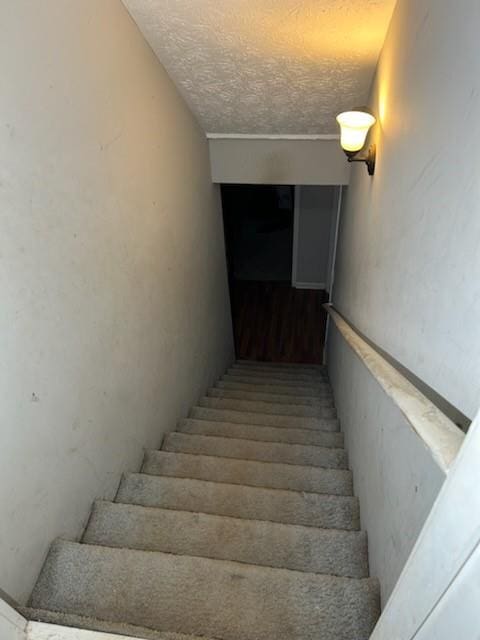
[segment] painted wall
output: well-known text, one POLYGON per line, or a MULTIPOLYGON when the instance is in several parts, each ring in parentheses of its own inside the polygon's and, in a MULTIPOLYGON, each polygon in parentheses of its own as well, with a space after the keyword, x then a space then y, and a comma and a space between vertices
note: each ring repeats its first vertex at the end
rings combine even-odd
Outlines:
POLYGON ((333 240, 332 227, 336 222, 337 203, 336 196, 337 188, 332 186, 302 186, 298 188, 294 240, 294 272, 293 279, 297 286, 306 288, 310 285, 319 288, 326 288, 329 277, 329 260, 331 249, 330 245, 333 240))
POLYGON ((334 303, 341 313, 362 332, 471 419, 480 403, 480 164, 478 154, 480 143, 480 59, 478 53, 478 26, 480 22, 480 5, 477 0, 465 0, 459 5, 448 0, 399 0, 379 63, 370 101, 379 121, 373 133, 378 149, 376 175, 370 179, 364 166, 353 166, 351 183, 342 213, 334 290, 334 303))
POLYGON ((353 477, 355 494, 359 497, 361 510, 361 526, 368 532, 370 575, 380 579, 382 606, 386 603, 397 581, 445 478, 444 474, 402 413, 386 394, 340 334, 333 323, 329 321, 328 346, 327 354, 329 373, 342 430, 345 434, 345 444, 353 477))
POLYGON ((213 181, 217 183, 270 184, 309 185, 343 185, 349 183, 350 167, 337 139, 329 140, 285 140, 253 139, 210 139, 209 143, 213 181))
POLYGON ((3 33, 0 43, 0 353, 1 440, 0 455, 0 588, 23 603, 30 591, 50 542, 55 536, 78 537, 95 497, 113 498, 122 471, 139 469, 144 447, 158 447, 163 432, 170 430, 233 358, 219 193, 211 182, 208 147, 203 133, 119 0, 44 0, 40 3, 20 0, 0 4, 3 33))

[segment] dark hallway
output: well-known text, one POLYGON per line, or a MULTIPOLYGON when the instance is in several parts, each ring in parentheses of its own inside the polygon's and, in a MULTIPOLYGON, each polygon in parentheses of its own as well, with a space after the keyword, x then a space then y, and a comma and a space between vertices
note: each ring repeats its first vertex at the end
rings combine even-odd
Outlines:
POLYGON ((269 185, 222 185, 222 199, 236 355, 239 359, 294 363, 311 363, 318 364, 322 362, 326 315, 322 305, 328 298, 324 289, 301 289, 292 286, 292 271, 294 232, 294 187, 269 185))
POLYGON ((272 282, 244 281, 236 280, 231 288, 235 346, 237 358, 242 359, 274 362, 322 364, 326 317, 326 313, 322 306, 327 300, 327 293, 323 290, 305 290, 293 288, 290 283, 272 282))

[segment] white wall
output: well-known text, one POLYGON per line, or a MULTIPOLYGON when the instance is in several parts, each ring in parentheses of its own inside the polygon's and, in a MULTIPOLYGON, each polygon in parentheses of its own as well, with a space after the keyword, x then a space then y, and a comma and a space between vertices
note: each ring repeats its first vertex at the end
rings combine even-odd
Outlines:
POLYGON ((308 288, 326 288, 329 277, 329 258, 331 250, 330 245, 335 238, 331 231, 336 219, 336 193, 338 188, 331 186, 302 186, 297 188, 297 198, 295 214, 294 244, 292 278, 294 286, 308 288))
POLYGON ((480 403, 480 166, 478 152, 480 145, 480 58, 478 54, 478 26, 480 22, 480 3, 476 0, 454 3, 449 0, 399 0, 379 63, 370 104, 380 120, 373 133, 378 149, 376 175, 370 179, 363 165, 353 166, 351 183, 342 214, 334 290, 334 304, 351 323, 471 419, 480 403))
POLYGON ((368 534, 370 575, 379 578, 383 606, 387 601, 418 536, 445 478, 444 474, 400 410, 386 394, 340 334, 333 322, 329 322, 328 343, 328 368, 339 418, 344 433, 350 468, 353 472, 354 490, 360 501, 361 524, 368 534))
POLYGON ((349 183, 350 167, 337 139, 318 140, 232 139, 210 139, 209 143, 213 181, 217 183, 270 184, 307 185, 343 185, 349 183))
POLYGON ((217 190, 212 186, 206 138, 119 0, 43 0, 39 2, 17 0, 0 4, 2 35, 0 42, 0 353, 1 440, 0 455, 0 589, 25 602, 51 540, 56 536, 79 536, 94 497, 113 497, 122 471, 139 469, 144 447, 154 447, 233 357, 221 214, 217 190))

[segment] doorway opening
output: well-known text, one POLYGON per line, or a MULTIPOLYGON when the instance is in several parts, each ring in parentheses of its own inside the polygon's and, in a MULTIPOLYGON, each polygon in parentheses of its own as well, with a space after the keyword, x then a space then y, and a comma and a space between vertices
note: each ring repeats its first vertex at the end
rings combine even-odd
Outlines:
POLYGON ((228 185, 221 186, 227 260, 236 355, 240 359, 275 362, 319 364, 323 362, 326 315, 322 305, 328 300, 329 280, 337 212, 336 187, 298 187, 291 185, 228 185))

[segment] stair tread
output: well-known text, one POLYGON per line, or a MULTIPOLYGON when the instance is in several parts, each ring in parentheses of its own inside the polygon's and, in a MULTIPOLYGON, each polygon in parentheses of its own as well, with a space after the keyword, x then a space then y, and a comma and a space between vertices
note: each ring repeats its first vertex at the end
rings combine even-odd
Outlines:
POLYGON ((98 501, 95 505, 82 541, 91 544, 200 556, 309 572, 360 578, 368 576, 366 532, 317 528, 255 520, 241 519, 232 517, 98 501))
POLYGON ((283 369, 290 369, 294 370, 303 369, 317 371, 327 372, 327 366, 322 364, 296 363, 260 361, 256 360, 237 359, 234 365, 247 366, 251 366, 255 367, 259 366, 263 367, 283 369))
POLYGON ((330 398, 326 398, 319 396, 298 396, 294 397, 265 392, 260 392, 257 390, 248 390, 226 389, 210 388, 207 392, 207 396, 220 398, 250 400, 257 400, 272 403, 278 403, 290 405, 294 405, 322 407, 333 407, 333 400, 330 398))
POLYGON ((270 375, 275 376, 279 374, 291 377, 292 379, 297 378, 308 378, 321 380, 328 379, 328 375, 326 370, 316 369, 300 368, 277 367, 254 365, 247 365, 235 363, 226 372, 245 372, 248 376, 251 372, 253 374, 270 375))
POLYGON ((198 403, 202 407, 242 411, 279 415, 286 415, 300 417, 336 418, 336 410, 332 407, 310 406, 299 405, 294 403, 278 403, 266 400, 254 400, 223 398, 211 397, 207 396, 200 399, 198 403))
POLYGON ((151 450, 146 452, 142 473, 153 475, 182 478, 188 478, 246 486, 311 492, 332 495, 353 495, 352 472, 346 469, 323 468, 262 461, 239 459, 210 455, 151 450))
POLYGON ((324 385, 317 388, 305 386, 278 384, 271 384, 267 383, 259 385, 255 382, 250 380, 238 380, 237 378, 231 379, 225 377, 215 382, 215 388, 228 389, 248 390, 258 392, 264 392, 280 394, 287 396, 321 397, 333 398, 333 394, 330 385, 324 385))
POLYGON ((230 409, 218 409, 206 407, 196 406, 191 409, 189 417, 194 418, 203 418, 211 420, 217 420, 242 423, 282 427, 292 427, 308 429, 315 429, 331 431, 338 431, 339 425, 337 418, 317 418, 311 417, 289 416, 274 414, 269 414, 247 411, 241 411, 230 409))
POLYGON ((324 382, 329 379, 325 373, 316 373, 293 372, 276 370, 274 371, 265 371, 260 369, 236 367, 235 366, 229 368, 226 373, 233 376, 240 375, 238 376, 248 375, 259 379, 268 378, 277 378, 283 380, 314 382, 316 384, 324 382))
POLYGON ((326 380, 304 379, 295 379, 272 375, 266 376, 256 376, 249 372, 244 373, 239 371, 233 372, 230 370, 220 378, 225 381, 233 382, 237 381, 257 385, 272 385, 292 387, 307 388, 311 390, 331 389, 330 383, 326 380))
POLYGON ((266 442, 282 442, 294 444, 311 444, 326 447, 343 447, 344 439, 343 433, 338 432, 268 426, 206 420, 202 419, 187 418, 181 421, 178 426, 179 432, 194 433, 206 435, 218 435, 223 437, 244 438, 266 442))
POLYGON ((322 640, 368 639, 379 613, 379 591, 377 580, 336 577, 197 557, 103 547, 58 540, 53 544, 31 598, 31 607, 61 611, 117 622, 126 622, 158 630, 219 637, 228 640, 272 640, 310 640, 322 633, 322 640), (114 584, 121 585, 120 589, 111 588, 114 584))
POLYGON ((144 473, 128 473, 123 476, 115 501, 154 507, 159 507, 251 519, 255 519, 317 527, 353 530, 359 530, 359 509, 358 500, 355 496, 331 495, 287 489, 267 488, 186 478, 148 475, 144 473))
POLYGON ((165 451, 236 458, 243 460, 252 460, 293 465, 312 466, 327 468, 347 469, 347 457, 344 448, 324 447, 316 445, 308 445, 284 443, 276 443, 236 438, 225 438, 221 436, 209 436, 172 432, 165 436, 162 448, 165 451))

